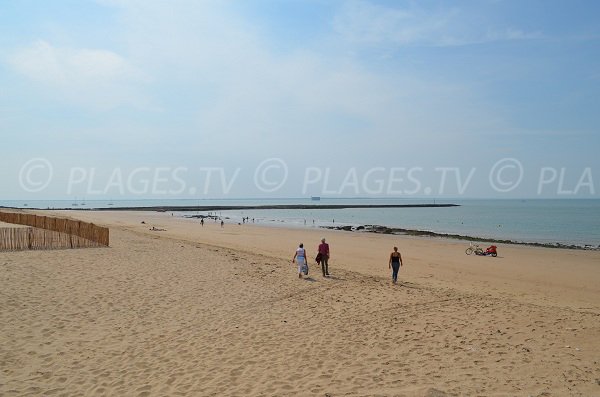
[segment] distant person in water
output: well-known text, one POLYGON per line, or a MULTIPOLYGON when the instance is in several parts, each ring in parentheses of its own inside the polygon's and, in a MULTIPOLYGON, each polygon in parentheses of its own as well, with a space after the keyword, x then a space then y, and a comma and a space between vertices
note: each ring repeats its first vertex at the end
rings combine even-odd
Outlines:
POLYGON ((392 281, 395 285, 397 282, 398 271, 403 264, 401 255, 397 247, 392 248, 394 251, 390 254, 389 263, 389 269, 392 269, 392 281))
POLYGON ((329 276, 328 267, 328 260, 330 257, 329 245, 326 243, 326 239, 322 237, 321 242, 321 243, 318 247, 318 253, 320 257, 320 261, 322 269, 323 277, 328 276, 329 276))
POLYGON ((304 270, 304 267, 307 266, 307 257, 305 249, 303 248, 303 244, 301 243, 297 249, 292 260, 293 264, 295 260, 296 261, 298 270, 298 277, 302 279, 302 274, 304 270))

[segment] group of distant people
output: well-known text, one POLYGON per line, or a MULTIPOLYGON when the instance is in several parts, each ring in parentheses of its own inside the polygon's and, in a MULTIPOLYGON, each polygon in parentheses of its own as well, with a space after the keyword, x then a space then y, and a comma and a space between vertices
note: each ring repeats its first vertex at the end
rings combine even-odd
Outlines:
MULTIPOLYGON (((323 277, 326 277, 330 275, 328 265, 329 265, 330 253, 329 244, 327 243, 325 238, 322 238, 317 250, 317 255, 315 259, 316 263, 321 265, 323 277)), ((298 271, 298 278, 303 278, 303 275, 308 275, 308 255, 304 247, 303 243, 300 243, 292 259, 292 263, 296 262, 298 271)), ((390 255, 388 266, 391 271, 392 269, 392 283, 397 284, 398 273, 403 263, 401 254, 398 250, 398 247, 393 247, 393 250, 390 255)))
MULTIPOLYGON (((248 217, 243 217, 242 219, 244 224, 250 222, 250 218, 248 217)), ((224 227, 224 223, 223 219, 220 219, 220 225, 222 229, 224 227)), ((203 228, 204 225, 204 218, 201 218, 200 223, 203 228)), ((216 223, 217 222, 217 218, 215 217, 214 219, 216 223)), ((255 221, 255 220, 253 217, 252 220, 253 224, 255 221)))

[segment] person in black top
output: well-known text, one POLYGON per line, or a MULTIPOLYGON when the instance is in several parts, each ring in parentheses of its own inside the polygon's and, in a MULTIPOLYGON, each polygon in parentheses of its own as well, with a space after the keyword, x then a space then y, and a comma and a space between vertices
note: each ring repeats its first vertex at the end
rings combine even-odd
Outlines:
POLYGON ((398 252, 398 248, 394 246, 394 250, 390 255, 389 264, 389 268, 392 269, 392 280, 395 285, 397 283, 397 279, 399 268, 403 265, 402 262, 402 258, 400 252, 398 252))

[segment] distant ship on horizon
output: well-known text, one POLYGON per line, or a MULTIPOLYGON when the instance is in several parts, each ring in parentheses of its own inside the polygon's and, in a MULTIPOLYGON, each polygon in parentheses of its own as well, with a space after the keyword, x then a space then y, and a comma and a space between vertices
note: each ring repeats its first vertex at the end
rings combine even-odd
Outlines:
POLYGON ((311 200, 314 201, 319 201, 321 200, 320 196, 311 196, 311 200))

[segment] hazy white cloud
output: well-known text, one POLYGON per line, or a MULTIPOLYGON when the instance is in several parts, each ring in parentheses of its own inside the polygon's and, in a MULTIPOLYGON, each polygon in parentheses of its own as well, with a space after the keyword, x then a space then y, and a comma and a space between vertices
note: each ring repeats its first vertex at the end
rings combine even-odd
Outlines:
POLYGON ((108 81, 118 78, 127 78, 133 76, 132 69, 123 58, 113 52, 104 50, 78 49, 65 49, 57 48, 44 41, 38 41, 28 48, 22 49, 12 57, 12 63, 18 71, 32 79, 48 83, 55 83, 59 84, 71 81, 80 82, 89 79, 94 79, 108 81))
POLYGON ((62 48, 54 46, 46 41, 40 40, 27 47, 18 50, 9 57, 8 61, 17 72, 49 89, 47 94, 83 105, 104 109, 126 104, 140 106, 144 101, 133 87, 138 83, 147 79, 142 73, 121 56, 109 50, 80 48, 62 48))
POLYGON ((176 84, 182 80, 198 99, 196 140, 201 143, 215 145, 226 143, 245 145, 257 140, 311 132, 307 125, 334 114, 350 114, 354 117, 375 117, 374 109, 382 109, 385 85, 382 80, 331 53, 325 58, 311 51, 291 51, 286 54, 275 54, 268 50, 268 45, 254 27, 246 23, 223 5, 211 3, 176 3, 167 5, 152 3, 140 8, 133 1, 118 4, 126 28, 124 40, 129 44, 129 55, 137 64, 144 65, 146 72, 176 84))
POLYGON ((350 42, 368 44, 392 43, 399 44, 408 44, 429 42, 434 34, 439 34, 447 24, 447 20, 453 15, 433 15, 420 12, 416 9, 406 10, 391 8, 362 1, 353 1, 347 3, 335 18, 333 26, 337 33, 350 42))
POLYGON ((511 27, 499 29, 484 26, 478 21, 476 16, 466 15, 464 11, 457 8, 441 8, 436 10, 419 8, 417 4, 405 9, 388 7, 364 1, 352 1, 345 4, 341 11, 334 19, 333 28, 343 39, 350 43, 366 46, 394 45, 399 46, 414 45, 437 46, 456 46, 508 40, 521 40, 542 38, 541 32, 527 32, 511 27))

